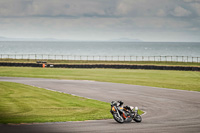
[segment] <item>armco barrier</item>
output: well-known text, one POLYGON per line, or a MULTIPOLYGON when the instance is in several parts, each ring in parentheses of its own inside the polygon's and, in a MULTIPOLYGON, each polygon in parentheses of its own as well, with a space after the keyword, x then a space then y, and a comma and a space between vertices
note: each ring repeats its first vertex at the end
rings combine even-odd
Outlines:
MULTIPOLYGON (((52 67, 52 66, 56 68, 89 68, 87 69, 96 68, 103 68, 120 69, 145 69, 162 70, 173 70, 190 71, 200 71, 200 67, 192 67, 176 66, 162 66, 146 65, 120 65, 98 64, 87 65, 85 64, 46 64, 46 67, 52 67)), ((42 67, 42 64, 36 63, 14 63, 4 62, 0 62, 0 66, 5 66, 22 67, 42 67)))

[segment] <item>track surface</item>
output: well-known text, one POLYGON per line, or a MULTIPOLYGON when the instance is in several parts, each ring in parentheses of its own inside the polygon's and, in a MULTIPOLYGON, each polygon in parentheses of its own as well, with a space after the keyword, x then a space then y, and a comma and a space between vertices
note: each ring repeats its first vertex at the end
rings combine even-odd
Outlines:
POLYGON ((129 123, 119 124, 113 120, 98 120, 94 121, 74 122, 65 122, 51 123, 35 124, 13 125, 0 125, 0 129, 2 133, 13 132, 21 132, 19 133, 28 132, 38 132, 61 133, 59 132, 68 133, 74 132, 78 133, 82 132, 89 133, 118 132, 138 132, 145 133, 149 132, 153 133, 157 132, 161 133, 166 132, 182 133, 193 132, 197 133, 200 132, 200 92, 195 92, 176 90, 161 88, 151 87, 132 85, 112 83, 98 82, 90 81, 68 80, 45 79, 27 78, 0 77, 0 81, 5 81, 21 83, 25 84, 53 90, 60 91, 67 93, 99 100, 107 102, 114 100, 123 100, 126 106, 127 105, 137 106, 141 109, 147 112, 143 117, 142 123, 129 123))

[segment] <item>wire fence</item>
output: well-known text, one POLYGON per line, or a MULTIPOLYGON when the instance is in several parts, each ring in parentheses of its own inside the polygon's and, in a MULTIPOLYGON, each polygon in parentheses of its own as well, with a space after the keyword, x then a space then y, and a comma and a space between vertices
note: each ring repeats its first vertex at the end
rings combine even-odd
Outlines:
POLYGON ((26 59, 31 60, 29 59, 38 60, 72 60, 89 61, 157 61, 174 62, 194 62, 199 63, 200 61, 200 57, 181 56, 100 56, 94 55, 96 56, 78 55, 59 55, 41 54, 0 54, 0 58, 1 60, 6 59, 26 59))

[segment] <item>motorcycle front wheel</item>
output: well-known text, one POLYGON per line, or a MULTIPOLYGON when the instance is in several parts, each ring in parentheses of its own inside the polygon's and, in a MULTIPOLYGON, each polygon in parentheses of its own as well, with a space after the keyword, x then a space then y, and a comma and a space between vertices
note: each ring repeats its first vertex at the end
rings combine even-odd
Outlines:
POLYGON ((123 120, 122 116, 118 116, 118 115, 119 114, 115 113, 114 112, 113 117, 115 120, 116 121, 119 123, 124 123, 124 118, 123 120))
POLYGON ((133 120, 136 122, 138 122, 138 123, 142 121, 142 117, 141 116, 137 114, 133 120))

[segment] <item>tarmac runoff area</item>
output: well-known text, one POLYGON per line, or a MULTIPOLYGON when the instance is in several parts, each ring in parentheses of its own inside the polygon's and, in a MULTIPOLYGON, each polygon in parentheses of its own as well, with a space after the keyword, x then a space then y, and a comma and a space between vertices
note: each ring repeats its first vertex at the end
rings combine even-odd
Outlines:
POLYGON ((186 91, 170 89, 151 87, 132 85, 113 83, 100 82, 92 81, 68 80, 45 79, 29 78, 20 78, 4 77, 0 77, 0 81, 4 81, 15 82, 30 85, 47 89, 80 96, 98 100, 107 102, 111 102, 113 100, 123 100, 125 105, 138 106, 142 110, 148 113, 142 116, 143 120, 141 123, 133 123, 135 122, 120 124, 114 121, 114 119, 104 120, 81 121, 77 122, 66 122, 44 123, 27 124, 13 125, 7 125, 1 124, 0 129, 1 133, 21 133, 25 132, 32 133, 38 132, 39 133, 78 133, 82 132, 89 133, 102 133, 106 132, 113 133, 119 132, 156 133, 200 133, 200 92, 186 91))

